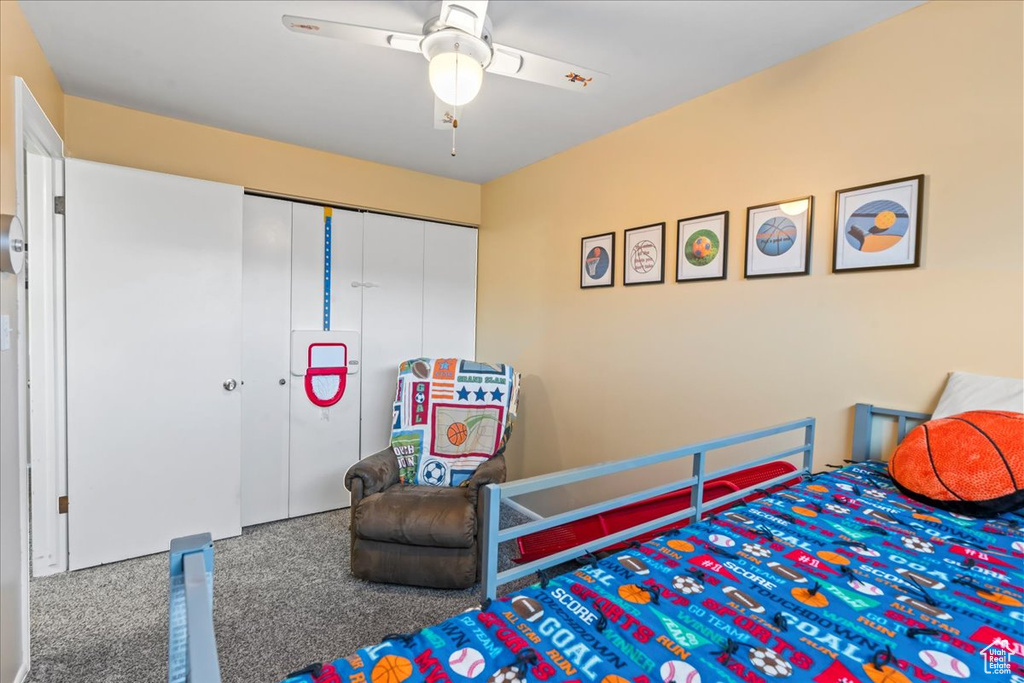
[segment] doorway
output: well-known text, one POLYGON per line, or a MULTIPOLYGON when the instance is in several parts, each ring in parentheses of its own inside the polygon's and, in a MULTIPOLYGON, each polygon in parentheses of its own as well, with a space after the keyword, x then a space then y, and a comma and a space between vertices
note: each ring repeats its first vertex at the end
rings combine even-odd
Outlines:
MULTIPOLYGON (((51 371, 49 379, 29 368, 29 340, 44 340, 46 330, 29 331, 29 325, 40 323, 37 314, 30 319, 26 283, 36 262, 60 263, 47 249, 53 249, 58 232, 63 233, 63 220, 54 220, 42 207, 54 208, 53 198, 63 187, 63 143, 22 78, 14 77, 14 154, 16 197, 15 214, 26 229, 26 247, 32 254, 33 267, 27 263, 18 275, 2 274, 3 327, 11 332, 3 335, 4 399, 0 414, 3 432, 17 437, 3 440, 0 462, 5 473, 0 498, 0 578, 3 589, 0 617, 5 637, 0 641, 0 658, 5 679, 13 671, 15 680, 25 680, 30 664, 29 580, 33 565, 30 553, 30 525, 33 520, 30 503, 30 461, 36 473, 59 470, 56 435, 47 446, 32 443, 32 421, 38 426, 45 424, 46 417, 32 414, 29 392, 30 372, 35 382, 32 387, 36 400, 46 396, 52 404, 60 380, 51 371), (36 465, 35 458, 51 458, 50 463, 36 465), (50 247, 39 237, 49 231, 50 247), (49 220, 49 228, 42 228, 42 219, 49 220)), ((42 529, 33 540, 42 548, 57 543, 52 560, 60 567, 61 556, 66 563, 66 551, 60 553, 59 510, 50 540, 42 529)), ((64 315, 58 299, 53 299, 49 308, 55 325, 64 315)), ((63 418, 55 407, 49 419, 62 424, 63 418)), ((35 355, 36 370, 44 360, 35 355)), ((42 299, 37 296, 32 303, 41 305, 42 299)), ((47 490, 40 482, 36 490, 47 490)), ((48 269, 39 265, 38 273, 48 269)))

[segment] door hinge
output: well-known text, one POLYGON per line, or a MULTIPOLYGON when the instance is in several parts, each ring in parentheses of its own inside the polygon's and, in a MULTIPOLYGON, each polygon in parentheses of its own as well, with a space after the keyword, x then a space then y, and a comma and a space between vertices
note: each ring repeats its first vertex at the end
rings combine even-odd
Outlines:
POLYGON ((66 514, 68 511, 68 495, 58 497, 58 510, 59 514, 66 514))
POLYGON ((65 196, 54 196, 54 213, 58 215, 65 215, 65 196))

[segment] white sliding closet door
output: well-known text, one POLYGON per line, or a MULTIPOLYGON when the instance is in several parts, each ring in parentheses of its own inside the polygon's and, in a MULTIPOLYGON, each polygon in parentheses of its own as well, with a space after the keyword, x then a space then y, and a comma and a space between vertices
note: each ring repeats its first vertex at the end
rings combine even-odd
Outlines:
POLYGON ((71 159, 66 164, 66 301, 69 566, 75 569, 166 550, 172 537, 208 531, 217 539, 240 534, 240 392, 228 389, 241 375, 242 188, 221 184, 71 159))
POLYGON ((364 215, 363 247, 362 312, 363 351, 361 371, 363 396, 362 405, 361 453, 364 458, 389 445, 398 367, 402 361, 423 355, 423 339, 424 225, 422 221, 370 213, 364 215))
MULTIPOLYGON (((359 459, 360 437, 360 364, 351 368, 344 396, 338 404, 329 408, 318 408, 305 396, 304 377, 293 374, 290 378, 291 388, 288 496, 288 513, 291 517, 349 506, 350 495, 344 484, 344 474, 359 459)), ((295 202, 292 206, 292 253, 291 322, 293 330, 322 330, 324 318, 325 252, 325 208, 295 202)), ((359 288, 350 283, 362 281, 363 213, 333 208, 331 212, 330 297, 330 330, 354 332, 346 337, 351 361, 360 357, 359 337, 362 302, 359 288)))
POLYGON ((291 318, 291 270, 292 202, 248 195, 244 199, 243 236, 243 278, 242 301, 243 338, 242 350, 241 523, 246 526, 288 517, 289 395, 289 361, 291 318))
POLYGON ((453 357, 475 360, 477 257, 477 229, 427 222, 425 226, 424 241, 423 355, 427 357, 453 357))

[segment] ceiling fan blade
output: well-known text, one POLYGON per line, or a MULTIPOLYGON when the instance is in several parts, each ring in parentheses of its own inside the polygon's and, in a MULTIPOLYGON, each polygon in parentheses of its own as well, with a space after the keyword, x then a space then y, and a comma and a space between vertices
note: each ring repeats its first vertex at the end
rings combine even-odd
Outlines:
POLYGON ((441 22, 446 26, 456 28, 479 37, 483 34, 486 13, 488 4, 488 0, 443 0, 439 17, 441 22))
POLYGON ((420 35, 392 33, 388 38, 388 44, 392 48, 420 54, 422 53, 420 45, 424 36, 420 35))
POLYGON ((422 35, 335 22, 289 15, 284 15, 281 20, 284 26, 294 32, 342 40, 381 47, 390 47, 411 52, 419 52, 419 44, 422 39, 422 35))
POLYGON ((434 128, 437 130, 451 130, 453 121, 456 117, 456 108, 452 105, 447 104, 439 98, 435 97, 434 114, 434 128))
POLYGON ((491 64, 486 68, 488 72, 552 86, 583 92, 600 92, 609 80, 609 75, 598 71, 511 47, 493 44, 494 55, 491 64))

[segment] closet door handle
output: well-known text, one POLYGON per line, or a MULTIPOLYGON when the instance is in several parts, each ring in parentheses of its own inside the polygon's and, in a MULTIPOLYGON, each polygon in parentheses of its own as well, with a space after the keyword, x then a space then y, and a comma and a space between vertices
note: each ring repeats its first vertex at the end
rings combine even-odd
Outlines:
POLYGON ((361 284, 364 286, 362 287, 369 288, 376 288, 380 287, 380 285, 376 283, 369 282, 365 282, 361 284))
POLYGON ((363 287, 364 283, 356 281, 351 282, 351 288, 356 288, 363 287))

